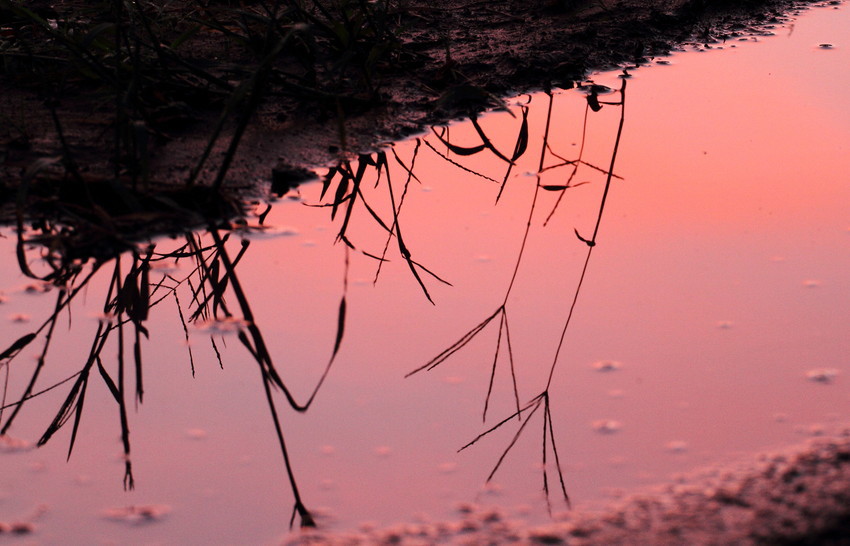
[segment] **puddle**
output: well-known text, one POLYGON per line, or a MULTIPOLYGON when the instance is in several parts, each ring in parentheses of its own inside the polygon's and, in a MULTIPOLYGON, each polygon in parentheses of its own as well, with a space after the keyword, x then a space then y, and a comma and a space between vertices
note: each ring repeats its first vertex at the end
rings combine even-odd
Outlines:
MULTIPOLYGON (((584 89, 516 97, 510 110, 434 130, 344 166, 326 184, 310 183, 272 205, 224 244, 246 300, 239 300, 231 278, 225 300, 199 276, 191 255, 151 261, 148 275, 158 286, 143 332, 132 326, 141 292, 124 288, 124 382, 119 381, 117 329, 91 366, 71 460, 65 463, 76 413, 59 416, 64 424, 43 448, 31 449, 62 406, 103 329, 120 323, 114 309, 103 310, 112 277, 139 286, 128 258, 117 272, 109 263, 76 295, 73 308, 56 322, 46 362, 33 393, 58 385, 27 402, 1 442, 0 521, 39 520, 27 533, 41 542, 271 543, 285 536, 294 503, 257 359, 269 370, 261 346, 298 404, 306 403, 330 361, 333 366, 308 412, 292 412, 282 391, 269 381, 299 492, 320 525, 338 528, 449 518, 462 503, 491 504, 527 521, 545 521, 543 452, 553 509, 562 510, 556 461, 574 508, 594 507, 615 495, 706 465, 829 432, 850 419, 847 376, 850 312, 850 245, 847 82, 846 7, 814 9, 772 36, 713 45, 712 52, 677 53, 669 65, 600 75, 584 89), (143 351, 143 403, 137 403, 134 345, 138 336, 143 351), (122 485, 131 471, 135 489, 125 492, 122 485), (198 301, 208 313, 191 320, 198 301), (252 358, 242 338, 261 356, 252 358)), ((38 329, 63 294, 19 275, 11 236, 0 240, 4 347, 38 329)), ((2 371, 8 405, 25 392, 49 326, 2 371)), ((209 237, 196 239, 210 278, 223 279, 228 265, 209 237)), ((156 253, 175 252, 186 239, 156 241, 156 253)))

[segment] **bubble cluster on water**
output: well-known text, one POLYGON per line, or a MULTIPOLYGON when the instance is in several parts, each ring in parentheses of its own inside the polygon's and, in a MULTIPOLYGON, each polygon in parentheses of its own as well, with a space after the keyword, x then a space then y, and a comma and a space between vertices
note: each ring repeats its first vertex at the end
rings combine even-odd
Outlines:
POLYGON ((12 437, 8 435, 0 435, 0 453, 15 453, 33 450, 35 446, 32 443, 25 440, 12 437))
POLYGON ((102 514, 105 519, 131 525, 139 525, 157 522, 162 520, 165 516, 171 512, 171 506, 163 504, 150 504, 148 505, 134 505, 123 507, 118 507, 105 509, 102 514))
POLYGON ((604 434, 612 434, 617 432, 622 429, 622 423, 618 421, 611 419, 599 419, 601 420, 596 420, 591 423, 593 430, 599 433, 604 434))
POLYGON ((236 334, 248 325, 247 321, 233 317, 224 318, 195 323, 195 328, 205 333, 222 335, 229 334, 236 334))
POLYGON ((610 372, 622 369, 622 363, 618 361, 610 360, 601 360, 596 362, 591 365, 596 371, 603 372, 610 372))
POLYGON ((817 368, 809 370, 805 374, 805 376, 808 380, 819 383, 828 384, 833 382, 839 374, 839 370, 835 368, 817 368))
POLYGON ((664 446, 665 450, 670 453, 678 454, 687 452, 690 446, 689 446, 688 442, 679 440, 668 441, 664 446))

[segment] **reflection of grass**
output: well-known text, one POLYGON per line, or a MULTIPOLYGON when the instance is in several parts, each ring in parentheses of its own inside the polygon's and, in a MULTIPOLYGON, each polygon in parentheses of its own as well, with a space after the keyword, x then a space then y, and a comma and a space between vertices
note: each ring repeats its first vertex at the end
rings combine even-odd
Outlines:
MULTIPOLYGON (((264 390, 279 442, 287 475, 295 500, 293 518, 298 515, 302 526, 314 526, 315 522, 300 495, 287 449, 275 399, 275 391, 281 391, 291 409, 302 413, 311 406, 337 355, 343 338, 346 313, 345 290, 340 305, 333 351, 323 374, 306 402, 297 402, 278 372, 235 270, 251 243, 243 241, 236 256, 231 258, 227 250, 229 234, 221 235, 219 228, 210 225, 212 244, 203 244, 196 235, 186 234, 184 245, 165 253, 157 253, 155 243, 124 252, 124 248, 114 249, 112 257, 100 256, 92 260, 70 259, 62 255, 63 247, 33 246, 33 241, 50 241, 46 234, 28 239, 19 234, 19 257, 24 271, 29 275, 54 284, 58 289, 53 313, 39 327, 15 341, 0 354, 0 368, 5 367, 8 375, 12 361, 38 339, 42 339, 41 351, 24 389, 13 402, 7 402, 5 391, 0 406, 0 435, 6 435, 29 400, 70 383, 70 389, 37 444, 44 445, 61 429, 71 423, 71 433, 68 453, 70 457, 77 439, 89 387, 99 380, 106 386, 117 406, 125 462, 124 487, 132 490, 135 482, 132 467, 128 407, 132 397, 136 406, 144 401, 143 348, 149 335, 147 324, 151 309, 171 297, 176 301, 185 336, 188 341, 188 322, 218 322, 236 325, 238 338, 254 358, 261 372, 264 390), (60 382, 36 391, 37 382, 47 363, 56 328, 66 314, 70 318, 72 302, 82 293, 88 292, 93 279, 102 271, 109 277, 102 309, 103 317, 98 323, 88 351, 79 370, 60 382), (182 279, 167 273, 157 279, 153 269, 156 263, 190 261, 194 264, 182 279), (33 247, 50 271, 38 277, 29 267, 33 247), (182 308, 178 295, 179 290, 190 292, 189 305, 182 308), (228 303, 228 297, 236 298, 235 310, 228 303)), ((194 356, 188 347, 189 360, 194 374, 194 356)), ((215 336, 209 337, 217 354, 215 336)))
MULTIPOLYGON (((548 504, 550 491, 547 464, 547 454, 551 448, 561 492, 568 506, 569 501, 555 439, 550 402, 550 389, 566 336, 597 239, 602 217, 614 174, 614 168, 624 123, 626 79, 622 79, 619 102, 600 102, 595 93, 589 95, 583 124, 582 143, 577 159, 567 160, 554 153, 549 146, 549 136, 551 132, 553 95, 548 93, 549 102, 537 173, 537 180, 523 238, 511 278, 501 305, 490 315, 466 333, 458 340, 425 364, 411 371, 408 376, 435 368, 466 346, 499 316, 499 329, 482 416, 485 423, 503 338, 507 347, 516 411, 479 435, 460 449, 465 450, 486 436, 516 419, 521 423, 487 478, 489 483, 534 415, 543 407, 542 461, 543 487, 548 504), (573 182, 578 169, 583 166, 602 172, 606 177, 595 226, 591 236, 585 238, 576 230, 576 235, 588 248, 580 277, 575 290, 549 371, 547 383, 542 391, 522 407, 520 404, 508 324, 508 306, 512 290, 525 255, 526 248, 541 190, 562 192, 555 205, 544 222, 544 226, 554 213, 566 190, 579 185, 573 182), (588 112, 601 110, 602 105, 619 106, 620 118, 608 168, 604 169, 591 165, 582 159, 588 112), (546 171, 566 167, 570 170, 565 183, 557 185, 543 185, 542 174, 546 171), (551 155, 560 161, 555 165, 546 166, 547 155, 551 155)), ((441 134, 435 133, 442 143, 451 151, 461 156, 475 154, 489 149, 508 164, 508 171, 498 193, 501 197, 513 163, 524 152, 528 140, 527 109, 522 107, 523 118, 513 158, 509 159, 497 153, 477 123, 475 127, 483 143, 475 147, 460 147, 449 143, 441 134)))
MULTIPOLYGON (((6 366, 37 339, 43 339, 40 355, 26 387, 13 403, 3 402, 0 412, 0 434, 6 434, 28 399, 70 383, 67 395, 38 443, 47 443, 64 425, 71 424, 70 454, 77 438, 88 387, 99 381, 106 386, 116 404, 125 456, 124 486, 134 486, 127 405, 144 401, 143 354, 150 309, 169 298, 176 302, 187 340, 189 323, 233 324, 240 342, 257 364, 294 500, 293 519, 297 514, 303 527, 316 524, 299 493, 280 417, 280 403, 299 413, 311 408, 339 353, 346 326, 349 253, 354 249, 376 262, 378 271, 388 260, 388 250, 393 245, 430 301, 423 273, 445 282, 415 259, 402 234, 403 206, 411 184, 418 183, 415 163, 425 138, 418 140, 412 157, 405 161, 392 150, 361 155, 356 162, 345 159, 329 171, 322 184, 319 206, 327 208, 331 217, 340 224, 336 239, 345 245, 346 261, 345 281, 336 319, 336 332, 331 353, 319 381, 303 402, 291 391, 277 367, 236 271, 251 243, 244 239, 234 255, 232 236, 221 220, 205 223, 211 240, 205 243, 200 236, 189 234, 179 248, 161 254, 154 245, 139 246, 113 229, 113 238, 93 236, 138 215, 125 199, 147 199, 202 223, 217 214, 190 208, 192 201, 215 203, 216 191, 195 187, 168 197, 154 198, 131 192, 103 201, 100 192, 66 204, 63 216, 77 219, 73 224, 40 220, 26 236, 23 209, 19 209, 18 257, 22 272, 38 278, 31 268, 33 244, 50 271, 39 277, 59 287, 54 312, 38 328, 14 342, 0 354, 0 366, 6 366), (109 279, 103 305, 104 320, 100 322, 79 370, 59 384, 36 390, 38 379, 46 364, 55 329, 73 301, 102 269, 109 279), (383 248, 371 253, 352 240, 352 223, 363 216, 381 230, 383 248), (153 265, 167 261, 192 261, 190 272, 181 278, 168 274, 154 280, 153 265), (386 200, 383 216, 372 195, 366 192, 370 172, 386 200), (402 166, 403 181, 391 179, 390 161, 402 166), (88 255, 80 253, 79 239, 97 240, 88 255), (179 292, 190 294, 181 306, 179 292), (113 362, 106 354, 118 354, 113 362)), ((565 502, 569 502, 554 434, 550 386, 597 236, 610 185, 623 123, 625 80, 618 101, 599 104, 620 107, 620 123, 608 169, 597 168, 582 159, 566 160, 550 150, 553 95, 549 94, 547 117, 534 192, 522 240, 507 289, 498 308, 434 358, 408 375, 437 367, 466 346, 498 318, 498 335, 493 357, 488 363, 490 371, 482 418, 487 421, 497 368, 507 355, 516 410, 461 448, 466 449, 491 433, 516 420, 518 428, 487 478, 491 480, 535 414, 543 415, 542 455, 544 492, 550 491, 547 465, 551 456, 565 502), (509 322, 512 290, 523 263, 541 192, 572 189, 576 170, 583 167, 602 172, 607 178, 593 234, 577 235, 587 246, 586 259, 543 390, 523 405, 519 394, 509 322), (558 185, 542 184, 542 172, 567 168, 566 182, 558 185), (558 159, 556 165, 546 166, 549 156, 558 159)), ((446 131, 435 132, 437 143, 430 148, 445 147, 444 157, 463 164, 463 157, 480 153, 493 155, 506 172, 502 181, 493 179, 502 194, 512 169, 528 149, 528 105, 523 105, 512 154, 500 152, 476 121, 477 145, 457 146, 446 131)), ((230 203, 217 203, 221 210, 239 213, 230 203)), ((194 371, 194 357, 189 346, 188 359, 194 371)), ((218 354, 214 335, 210 341, 218 354)))

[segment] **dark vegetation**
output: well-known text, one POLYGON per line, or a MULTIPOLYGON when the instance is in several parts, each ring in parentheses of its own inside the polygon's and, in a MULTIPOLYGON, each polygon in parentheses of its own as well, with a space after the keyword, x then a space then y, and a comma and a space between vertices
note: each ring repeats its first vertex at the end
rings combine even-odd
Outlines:
POLYGON ((365 151, 380 137, 401 135, 432 123, 499 105, 502 93, 529 87, 573 86, 590 68, 641 64, 682 42, 722 40, 745 31, 753 22, 768 22, 788 6, 788 0, 582 0, 428 3, 417 0, 199 0, 184 2, 161 0, 38 1, 0 0, 0 199, 10 220, 14 205, 26 211, 52 209, 67 220, 87 208, 86 221, 100 208, 111 219, 134 216, 122 232, 161 230, 205 217, 239 213, 221 197, 264 192, 270 180, 286 186, 294 168, 335 162, 339 154, 365 151))

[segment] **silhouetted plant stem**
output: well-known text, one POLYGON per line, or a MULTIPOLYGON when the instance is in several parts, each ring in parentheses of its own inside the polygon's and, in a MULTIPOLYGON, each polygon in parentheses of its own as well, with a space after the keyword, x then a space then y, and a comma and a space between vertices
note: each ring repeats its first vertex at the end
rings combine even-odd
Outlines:
MULTIPOLYGON (((496 316, 500 317, 499 335, 496 346, 496 352, 491 368, 484 413, 485 422, 493 386, 495 371, 500 349, 503 330, 511 354, 507 315, 507 305, 523 259, 541 189, 562 191, 555 206, 544 223, 548 222, 567 188, 574 187, 573 180, 580 165, 586 165, 605 174, 606 180, 592 236, 588 239, 583 238, 576 229, 576 235, 588 248, 580 276, 547 378, 544 390, 521 408, 518 399, 512 355, 511 366, 517 410, 474 438, 459 450, 466 449, 515 418, 520 421, 519 427, 497 461, 487 478, 488 483, 498 470, 537 410, 543 405, 543 424, 542 453, 543 487, 548 509, 551 514, 550 489, 548 467, 550 449, 553 458, 561 492, 568 508, 570 504, 555 438, 550 401, 550 387, 564 342, 588 268, 589 260, 595 247, 599 229, 613 178, 620 178, 613 173, 624 124, 626 79, 622 79, 619 102, 600 103, 596 97, 588 97, 582 128, 582 144, 577 160, 563 160, 560 165, 545 167, 547 153, 557 156, 551 149, 549 142, 552 119, 553 95, 547 91, 548 105, 544 134, 537 171, 535 188, 519 252, 502 303, 496 311, 466 333, 457 341, 424 365, 408 373, 407 377, 420 371, 433 369, 465 346, 487 326, 496 316), (583 158, 587 125, 588 111, 601 109, 603 104, 620 106, 620 116, 609 167, 605 170, 587 163, 583 158), (573 166, 565 184, 554 186, 543 186, 542 175, 546 170, 560 166, 573 166)), ((460 148, 451 144, 435 131, 436 136, 453 151, 462 155, 470 155, 481 150, 470 148, 460 148)), ((515 155, 521 150, 522 129, 515 148, 515 155)), ((480 126, 474 123, 481 136, 480 126)), ((479 148, 487 148, 486 144, 479 148)))
POLYGON ((625 93, 628 80, 623 77, 620 92, 620 115, 616 137, 603 193, 593 233, 589 240, 583 239, 576 230, 577 237, 585 242, 588 247, 586 256, 581 273, 559 340, 550 370, 546 385, 547 392, 553 378, 555 369, 563 346, 567 331, 571 322, 578 299, 588 268, 589 263, 596 241, 612 180, 614 167, 624 124, 625 114, 625 93))
POLYGON ((294 507, 292 516, 290 520, 290 529, 292 526, 296 513, 301 517, 301 527, 316 527, 315 521, 310 513, 306 508, 302 500, 295 478, 279 418, 275 405, 271 389, 271 378, 261 366, 261 371, 263 386, 267 401, 274 424, 275 429, 281 451, 291 490, 294 497, 294 507))
MULTIPOLYGON (((49 324, 42 349, 37 361, 36 366, 22 395, 21 400, 27 399, 32 393, 39 376, 44 367, 48 350, 50 346, 58 316, 65 304, 65 290, 60 290, 56 299, 56 303, 52 314, 53 320, 49 320, 46 324, 49 324)), ((14 407, 11 414, 0 429, 0 435, 5 435, 19 412, 23 404, 19 404, 14 407)), ((0 421, 2 421, 2 408, 0 408, 0 421)), ((4 387, 4 408, 5 406, 5 397, 6 393, 4 387)), ((3 363, 4 366, 8 366, 8 361, 3 363)), ((15 356, 10 354, 10 358, 15 356)), ((34 333, 31 339, 34 339, 34 333)))
MULTIPOLYGON (((259 364, 266 398, 274 424, 290 484, 295 500, 293 520, 296 512, 300 517, 302 527, 315 527, 315 522, 303 503, 295 478, 271 388, 272 383, 282 390, 292 408, 300 412, 306 411, 312 403, 314 397, 330 368, 330 362, 316 389, 306 403, 302 405, 298 404, 277 373, 272 363, 271 358, 244 293, 224 247, 224 242, 215 228, 209 229, 218 247, 218 256, 222 261, 231 289, 237 297, 246 325, 251 337, 251 341, 240 331, 240 339, 259 364)), ((343 295, 340 311, 340 328, 331 362, 335 356, 342 338, 342 328, 344 324, 345 300, 343 295)))

